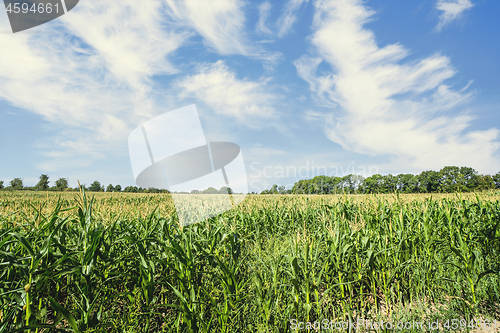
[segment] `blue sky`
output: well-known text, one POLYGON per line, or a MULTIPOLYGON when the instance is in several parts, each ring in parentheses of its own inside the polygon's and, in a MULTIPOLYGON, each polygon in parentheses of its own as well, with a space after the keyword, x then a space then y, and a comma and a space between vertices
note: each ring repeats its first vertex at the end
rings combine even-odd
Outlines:
POLYGON ((5 10, 0 8, 0 180, 7 182, 16 177, 23 177, 25 185, 34 185, 42 172, 48 174, 51 180, 66 176, 72 186, 97 180, 104 184, 134 185, 134 180, 128 154, 127 137, 141 123, 166 112, 192 104, 196 105, 208 141, 229 141, 241 146, 251 191, 261 191, 274 183, 291 186, 295 180, 319 175, 415 173, 430 169, 437 170, 447 165, 470 166, 482 173, 493 174, 500 171, 500 64, 500 24, 498 20, 500 5, 497 1, 472 0, 377 1, 331 0, 244 1, 238 0, 197 1, 159 0, 116 2, 83 0, 71 11, 57 20, 12 35, 5 10))

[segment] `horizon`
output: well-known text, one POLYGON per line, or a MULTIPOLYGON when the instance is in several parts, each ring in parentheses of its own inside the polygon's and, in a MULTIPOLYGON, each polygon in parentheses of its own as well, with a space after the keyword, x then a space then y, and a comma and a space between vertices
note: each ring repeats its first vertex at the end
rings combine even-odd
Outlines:
MULTIPOLYGON (((446 192, 455 186, 461 187, 461 191, 480 191, 500 188, 500 171, 493 175, 482 174, 470 167, 446 166, 439 170, 429 170, 423 171, 419 174, 406 173, 381 175, 376 173, 365 177, 361 174, 327 175, 320 174, 307 178, 302 178, 291 184, 264 183, 257 191, 237 192, 225 185, 219 188, 211 186, 207 188, 177 191, 153 187, 142 187, 134 185, 106 184, 96 180, 89 185, 85 183, 81 184, 78 179, 78 187, 69 187, 67 178, 61 178, 53 182, 51 187, 50 175, 42 174, 38 183, 34 185, 24 185, 22 178, 16 178, 7 183, 0 178, 0 190, 39 190, 40 183, 44 182, 46 186, 43 190, 59 191, 84 189, 94 192, 128 192, 132 193, 146 191, 159 191, 150 193, 163 193, 164 189, 169 193, 182 194, 225 194, 229 190, 231 194, 283 194, 302 193, 300 188, 303 182, 313 181, 320 177, 320 187, 329 186, 328 194, 331 194, 331 190, 344 192, 347 187, 348 192, 361 191, 356 193, 374 193, 368 189, 373 181, 377 184, 377 192, 382 188, 386 193, 387 187, 403 193, 426 193, 422 192, 430 182, 434 183, 432 191, 427 191, 427 193, 436 192, 446 192), (23 188, 14 188, 10 183, 17 180, 21 180, 23 188), (65 180, 67 187, 58 190, 57 181, 65 180), (430 181, 429 173, 434 173, 436 179, 430 181), (324 183, 325 178, 338 183, 324 183), (411 187, 410 192, 406 191, 411 187), (409 180, 407 176, 412 176, 409 180)), ((256 188, 255 183, 252 188, 256 188)))
POLYGON ((496 17, 500 3, 475 0, 434 0, 421 3, 400 2, 299 0, 246 2, 242 0, 220 0, 218 4, 151 0, 146 4, 129 0, 118 3, 82 2, 60 18, 13 35, 4 6, 0 11, 0 120, 0 153, 3 159, 0 169, 0 181, 22 178, 26 186, 35 186, 41 173, 51 175, 51 179, 67 178, 74 189, 77 179, 88 185, 97 179, 103 184, 135 185, 126 139, 133 129, 154 117, 185 106, 195 104, 208 142, 232 142, 240 146, 246 168, 250 193, 260 188, 259 183, 291 184, 320 172, 363 172, 363 176, 409 173, 416 174, 449 166, 470 166, 480 173, 493 175, 500 171, 500 82, 500 45, 494 42, 500 35, 500 24, 496 17))

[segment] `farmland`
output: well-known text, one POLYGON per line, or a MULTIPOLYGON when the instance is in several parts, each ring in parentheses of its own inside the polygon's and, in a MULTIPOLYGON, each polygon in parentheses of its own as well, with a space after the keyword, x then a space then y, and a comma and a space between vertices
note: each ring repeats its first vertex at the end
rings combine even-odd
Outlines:
POLYGON ((500 190, 461 194, 306 195, 251 195, 237 208, 204 222, 183 227, 179 225, 171 198, 168 194, 0 192, 0 332, 11 332, 17 329, 34 332, 70 331, 81 332, 283 332, 291 330, 290 321, 294 319, 300 322, 339 321, 363 319, 400 321, 462 319, 468 323, 475 319, 500 320, 500 190))

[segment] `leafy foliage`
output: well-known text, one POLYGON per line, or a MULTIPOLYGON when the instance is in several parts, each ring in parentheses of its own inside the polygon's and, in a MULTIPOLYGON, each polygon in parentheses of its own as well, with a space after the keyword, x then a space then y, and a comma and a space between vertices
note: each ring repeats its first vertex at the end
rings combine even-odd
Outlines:
POLYGON ((91 200, 83 189, 80 197, 68 193, 46 196, 35 193, 1 192, 0 201, 0 330, 4 332, 19 330, 94 332, 286 332, 291 318, 303 320, 374 318, 375 314, 395 312, 398 307, 409 307, 423 299, 427 308, 443 303, 464 318, 475 318, 500 302, 500 207, 498 191, 477 195, 431 198, 427 195, 389 196, 250 196, 236 209, 204 222, 183 227, 179 226, 170 196, 166 194, 118 194, 96 193, 91 200))
POLYGON ((101 186, 100 182, 96 180, 91 185, 88 190, 94 192, 99 192, 104 190, 104 188, 105 187, 101 186))
POLYGON ((44 174, 42 174, 39 179, 39 181, 35 187, 35 190, 45 190, 49 189, 49 179, 48 175, 44 174))
POLYGON ((68 180, 65 178, 59 178, 55 183, 55 190, 62 191, 68 188, 68 180))
POLYGON ((366 178, 359 175, 347 175, 343 177, 330 176, 317 176, 311 179, 297 181, 291 190, 286 191, 283 187, 279 187, 276 183, 268 190, 261 191, 261 194, 328 194, 347 193, 351 194, 356 193, 364 194, 383 193, 392 193, 396 192, 405 193, 444 193, 465 192, 482 191, 500 188, 500 172, 493 176, 487 175, 480 175, 474 168, 466 167, 447 166, 439 171, 425 170, 419 175, 406 174, 392 175, 391 174, 385 175, 376 174, 366 178))
POLYGON ((13 189, 18 190, 23 188, 23 182, 21 178, 14 178, 14 179, 10 181, 10 187, 13 189))

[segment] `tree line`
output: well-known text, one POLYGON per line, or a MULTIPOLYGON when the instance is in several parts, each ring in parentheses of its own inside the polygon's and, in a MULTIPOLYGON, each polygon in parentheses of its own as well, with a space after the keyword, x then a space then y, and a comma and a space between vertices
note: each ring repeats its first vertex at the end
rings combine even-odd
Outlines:
POLYGON ((359 175, 352 174, 341 177, 317 176, 311 179, 297 181, 292 188, 287 190, 284 186, 273 185, 271 189, 262 191, 261 194, 319 194, 356 193, 362 194, 379 193, 391 193, 395 192, 408 193, 440 193, 480 191, 500 188, 500 172, 494 175, 482 175, 472 168, 468 167, 447 166, 438 171, 424 171, 418 175, 411 174, 385 175, 376 174, 365 178, 359 175))
POLYGON ((23 180, 20 178, 15 178, 9 182, 9 186, 6 186, 3 180, 0 180, 0 190, 20 190, 43 191, 78 191, 82 189, 93 192, 119 192, 144 193, 168 193, 168 191, 159 189, 149 188, 148 189, 135 186, 128 186, 122 189, 122 185, 114 185, 110 184, 107 186, 101 185, 100 181, 95 181, 88 187, 84 184, 79 187, 73 188, 69 187, 67 178, 60 178, 54 182, 53 186, 50 186, 49 176, 43 173, 39 178, 39 182, 34 186, 31 187, 23 185, 23 180))
MULTIPOLYGON (((297 181, 291 189, 275 184, 268 190, 264 190, 260 194, 318 194, 357 193, 361 194, 398 192, 405 193, 440 193, 480 191, 494 189, 500 189, 500 172, 494 175, 482 175, 472 168, 468 167, 447 166, 438 171, 424 171, 418 175, 410 174, 386 175, 376 174, 365 178, 359 175, 352 174, 341 177, 317 176, 311 179, 297 181)), ((22 178, 13 178, 6 187, 3 180, 0 180, 0 190, 62 191, 77 191, 81 188, 93 192, 118 192, 141 193, 169 193, 167 189, 145 188, 134 186, 128 186, 122 189, 121 185, 111 185, 105 186, 96 180, 89 186, 84 185, 74 188, 69 187, 67 178, 58 178, 51 187, 48 175, 42 173, 37 184, 31 187, 24 187, 22 178)), ((223 187, 219 190, 211 187, 203 191, 192 190, 191 194, 221 194, 232 193, 230 188, 223 187)))
MULTIPOLYGON (((24 187, 22 178, 15 178, 9 182, 9 186, 5 186, 3 180, 0 180, 0 190, 20 190, 43 191, 79 191, 81 187, 84 191, 97 192, 117 192, 140 193, 170 193, 167 189, 145 188, 134 186, 128 186, 122 189, 122 185, 114 185, 110 184, 106 187, 96 180, 90 186, 80 185, 80 187, 72 188, 68 186, 68 180, 65 178, 60 178, 54 182, 54 186, 50 186, 49 175, 43 174, 39 177, 39 181, 35 186, 29 187, 24 187)), ((231 194, 232 192, 230 188, 224 187, 218 190, 212 187, 210 187, 202 191, 192 189, 191 194, 231 194)), ((183 193, 190 193, 188 192, 180 192, 183 193)))

